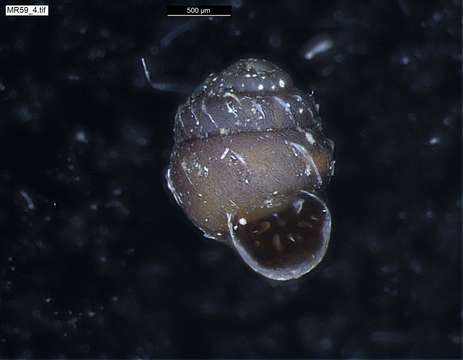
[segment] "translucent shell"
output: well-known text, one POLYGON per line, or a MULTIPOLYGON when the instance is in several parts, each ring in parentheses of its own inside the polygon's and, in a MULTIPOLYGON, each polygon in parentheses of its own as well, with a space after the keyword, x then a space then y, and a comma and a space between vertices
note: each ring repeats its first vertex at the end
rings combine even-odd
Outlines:
POLYGON ((324 136, 316 105, 312 96, 294 88, 290 76, 274 64, 262 59, 243 59, 217 74, 211 74, 177 111, 174 130, 175 142, 167 175, 167 183, 175 199, 193 223, 208 237, 225 241, 235 249, 252 269, 269 278, 280 280, 296 278, 308 272, 321 261, 328 245, 331 222, 331 216, 320 195, 332 175, 333 167, 333 142, 324 136))

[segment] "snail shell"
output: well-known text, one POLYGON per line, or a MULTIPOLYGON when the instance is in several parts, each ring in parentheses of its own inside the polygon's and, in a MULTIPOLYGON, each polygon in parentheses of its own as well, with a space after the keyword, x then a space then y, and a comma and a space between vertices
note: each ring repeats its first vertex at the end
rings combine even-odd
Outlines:
POLYGON ((234 247, 248 265, 257 272, 269 278, 283 280, 297 278, 313 269, 323 258, 329 241, 331 224, 330 213, 320 194, 333 172, 333 142, 323 135, 320 118, 313 97, 293 87, 292 77, 266 59, 242 59, 217 74, 211 74, 177 110, 174 128, 175 142, 166 176, 169 189, 190 220, 210 238, 224 241, 234 247))

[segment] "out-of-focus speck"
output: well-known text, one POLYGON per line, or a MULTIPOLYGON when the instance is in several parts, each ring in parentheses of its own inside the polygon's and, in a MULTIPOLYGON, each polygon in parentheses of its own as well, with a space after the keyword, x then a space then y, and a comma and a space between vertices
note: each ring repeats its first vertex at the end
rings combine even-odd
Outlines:
POLYGON ((429 219, 433 219, 434 217, 434 213, 432 209, 427 209, 425 215, 426 218, 429 219))
POLYGON ((404 333, 405 332, 394 331, 390 331, 384 330, 386 331, 373 331, 370 336, 370 340, 374 343, 389 345, 392 344, 401 344, 406 343, 410 340, 408 334, 404 333))
POLYGON ((24 40, 21 39, 14 42, 14 47, 17 51, 22 52, 24 51, 24 47, 25 43, 24 40))
POLYGON ((130 248, 126 250, 125 253, 130 256, 134 255, 135 251, 135 250, 134 248, 130 248))
POLYGON ((446 126, 451 126, 452 124, 452 118, 450 116, 446 116, 445 118, 444 116, 443 123, 446 126))
POLYGON ((232 36, 236 36, 237 37, 241 35, 241 31, 238 25, 234 23, 231 23, 229 27, 229 32, 232 36))
POLYGON ((367 245, 370 252, 374 253, 378 253, 382 249, 382 245, 380 241, 378 239, 374 238, 368 240, 367 245))
POLYGON ((77 323, 79 319, 75 317, 72 318, 67 321, 67 322, 70 328, 76 329, 77 327, 77 323))
POLYGON ((407 0, 398 0, 399 6, 402 12, 405 16, 409 16, 410 12, 410 8, 407 0))
POLYGON ((130 210, 125 206, 125 204, 120 201, 116 200, 111 200, 113 201, 108 201, 105 205, 106 208, 114 208, 118 210, 123 214, 125 215, 129 215, 130 214, 130 210))
POLYGON ((397 272, 398 269, 396 265, 382 265, 380 269, 382 273, 387 274, 393 273, 397 272))
POLYGON ((423 270, 423 267, 418 260, 414 259, 412 259, 409 264, 410 270, 415 273, 417 274, 421 274, 423 270))
POLYGON ((89 207, 90 207, 90 209, 94 211, 98 210, 98 204, 96 203, 91 203, 89 207))
POLYGON ((68 169, 70 170, 74 170, 75 166, 74 168, 73 159, 71 157, 67 157, 66 160, 68 164, 68 169))
POLYGON ((417 119, 417 117, 415 113, 408 113, 408 115, 407 116, 410 121, 415 122, 417 119))
POLYGON ((52 298, 48 297, 43 300, 47 303, 50 303, 52 300, 52 298))
POLYGON ((324 351, 328 351, 332 349, 333 347, 333 340, 329 337, 323 337, 320 341, 320 348, 324 351))
POLYGON ((398 215, 399 219, 403 220, 407 220, 408 216, 407 212, 405 211, 399 211, 398 215))
POLYGON ((148 52, 150 55, 154 56, 159 54, 159 46, 155 45, 153 45, 149 47, 148 52))
POLYGON ((78 130, 75 135, 75 139, 79 142, 87 144, 88 142, 88 138, 86 134, 83 130, 78 130))
POLYGON ((331 36, 327 34, 321 34, 323 35, 318 35, 309 40, 302 48, 302 53, 305 60, 311 60, 316 57, 328 51, 334 46, 334 42, 331 36))
POLYGON ((196 24, 198 19, 192 19, 182 24, 171 24, 173 25, 172 30, 168 33, 160 40, 160 44, 162 48, 165 48, 169 46, 172 42, 176 38, 180 35, 192 29, 195 24, 196 24))
POLYGON ((6 291, 10 291, 12 288, 12 282, 9 280, 7 280, 7 281, 2 284, 1 283, 0 289, 6 291))
POLYGON ((122 188, 118 187, 113 190, 113 195, 115 196, 119 196, 121 195, 123 191, 122 192, 122 188))
POLYGON ((435 23, 439 23, 442 19, 442 14, 438 12, 434 12, 432 16, 432 18, 435 23))
POLYGON ((105 27, 103 28, 99 31, 100 38, 101 37, 105 39, 107 39, 110 35, 111 33, 109 29, 105 27))
POLYGON ((111 299, 112 302, 118 302, 119 301, 119 297, 117 296, 113 296, 111 299))
POLYGON ((394 288, 396 287, 385 286, 383 289, 384 293, 392 296, 397 296, 398 294, 398 289, 394 288))
POLYGON ((100 48, 94 48, 89 51, 88 58, 91 61, 93 61, 101 59, 105 57, 106 53, 106 52, 104 49, 100 48))
POLYGON ((81 77, 80 76, 76 74, 70 73, 65 76, 66 79, 72 81, 77 81, 81 79, 81 77))
POLYGON ((462 342, 462 335, 457 333, 453 333, 455 334, 450 334, 449 337, 450 341, 455 344, 461 344, 462 342))
POLYGON ((280 34, 275 32, 269 35, 269 43, 271 47, 276 48, 280 48, 282 44, 282 39, 280 34))
POLYGON ((406 55, 404 55, 400 57, 400 63, 403 65, 408 65, 411 61, 410 57, 406 55))
POLYGON ((431 145, 435 145, 440 144, 441 141, 439 137, 435 136, 431 137, 429 140, 429 144, 431 145))
POLYGON ((34 210, 35 208, 35 206, 31 198, 28 194, 28 193, 21 189, 20 194, 26 202, 28 210, 34 210))
POLYGON ((241 30, 236 28, 237 29, 233 29, 232 31, 232 35, 237 37, 241 35, 241 30))
POLYGON ((338 63, 343 63, 345 59, 345 56, 342 54, 336 54, 334 57, 335 61, 338 63))
POLYGON ((325 66, 321 71, 322 76, 326 77, 330 75, 333 72, 334 68, 333 66, 329 65, 330 66, 325 66))
POLYGON ((93 317, 96 315, 96 312, 92 311, 88 311, 87 313, 88 317, 92 318, 93 317))
POLYGON ((230 5, 234 8, 236 9, 241 8, 242 4, 242 1, 240 0, 231 0, 230 5))
POLYGON ((17 115, 20 121, 27 122, 28 122, 34 119, 34 116, 29 106, 25 105, 23 105, 19 107, 17 111, 17 115))
POLYGON ((0 83, 0 91, 4 91, 6 89, 5 85, 1 82, 0 83))
POLYGON ((137 126, 128 126, 122 129, 123 135, 126 139, 129 142, 135 145, 142 147, 148 145, 150 141, 149 140, 149 136, 148 131, 137 126))

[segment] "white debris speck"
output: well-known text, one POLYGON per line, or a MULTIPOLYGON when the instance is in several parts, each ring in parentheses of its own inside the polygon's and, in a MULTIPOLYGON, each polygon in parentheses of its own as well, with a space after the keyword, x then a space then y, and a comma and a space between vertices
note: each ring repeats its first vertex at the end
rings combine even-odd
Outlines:
POLYGON ((238 153, 233 150, 230 150, 231 152, 238 160, 240 162, 245 166, 247 166, 247 164, 242 155, 238 153))
POLYGON ((225 158, 230 150, 228 147, 224 150, 224 151, 220 158, 222 160, 225 158))
POLYGON ((291 111, 291 104, 284 101, 279 97, 277 96, 272 97, 283 107, 285 111, 292 120, 293 120, 293 115, 291 111))
POLYGON ((320 186, 322 183, 322 179, 319 172, 317 167, 312 157, 304 146, 301 145, 293 142, 289 142, 289 144, 293 150, 294 155, 297 157, 299 152, 302 156, 302 158, 305 163, 306 168, 305 171, 305 175, 310 177, 311 173, 311 169, 313 169, 315 173, 317 180, 320 186))
POLYGON ((258 85, 258 90, 263 90, 264 88, 265 87, 261 84, 258 85))
POLYGON ((191 170, 188 166, 186 162, 186 161, 183 160, 181 164, 182 169, 186 177, 189 182, 189 183, 193 185, 193 184, 190 177, 191 170))
POLYGON ((27 204, 27 208, 30 210, 34 210, 35 208, 34 204, 32 200, 28 194, 23 189, 22 191, 21 189, 20 194, 25 200, 27 204))
POLYGON ((315 144, 315 140, 310 132, 305 132, 305 136, 307 140, 311 145, 315 144))
POLYGON ((293 204, 293 205, 295 209, 297 214, 299 214, 302 210, 304 202, 304 200, 302 199, 297 199, 293 204))
POLYGON ((282 79, 280 79, 279 82, 279 86, 282 88, 286 87, 285 86, 285 81, 282 79))
POLYGON ((262 108, 261 104, 260 104, 256 102, 254 104, 258 112, 261 114, 262 118, 265 118, 265 114, 262 108))
POLYGON ((236 101, 240 106, 241 104, 241 103, 238 97, 234 94, 230 92, 226 92, 224 95, 224 97, 230 97, 236 101))
POLYGON ((247 220, 244 218, 240 218, 239 220, 239 224, 243 225, 243 226, 247 224, 247 220))
POLYGON ((230 105, 228 101, 226 101, 226 105, 228 113, 231 113, 235 116, 233 117, 238 117, 236 109, 232 106, 230 105))
POLYGON ((205 103, 205 99, 203 98, 201 105, 201 109, 203 112, 210 120, 214 125, 217 129, 218 127, 218 126, 213 118, 208 111, 205 103))
POLYGON ((273 207, 274 203, 273 205, 273 199, 267 199, 265 200, 264 201, 264 205, 266 208, 270 208, 273 207))
POLYGON ((327 51, 333 47, 333 42, 332 40, 328 38, 324 38, 317 42, 311 44, 304 53, 304 57, 306 60, 310 60, 322 53, 327 51))

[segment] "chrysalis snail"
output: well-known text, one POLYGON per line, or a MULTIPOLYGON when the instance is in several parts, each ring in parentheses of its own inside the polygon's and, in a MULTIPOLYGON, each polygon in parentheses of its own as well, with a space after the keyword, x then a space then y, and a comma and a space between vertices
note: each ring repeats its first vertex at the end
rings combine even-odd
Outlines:
POLYGON ((312 96, 294 88, 291 77, 277 66, 265 60, 252 58, 238 61, 219 73, 210 75, 177 110, 174 127, 175 142, 166 176, 169 189, 188 217, 207 237, 228 242, 253 270, 271 279, 286 280, 297 278, 313 269, 323 258, 330 238, 331 215, 321 195, 333 172, 333 142, 324 136, 316 104, 312 96))

